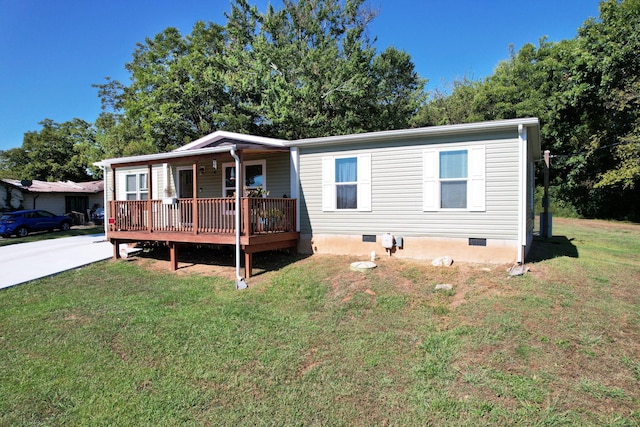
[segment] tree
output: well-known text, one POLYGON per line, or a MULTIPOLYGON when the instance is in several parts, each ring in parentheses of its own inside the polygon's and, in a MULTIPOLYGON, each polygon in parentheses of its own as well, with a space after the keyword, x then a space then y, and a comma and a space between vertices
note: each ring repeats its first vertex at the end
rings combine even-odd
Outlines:
POLYGON ((101 150, 95 139, 95 130, 91 124, 80 119, 76 119, 59 124, 49 119, 39 122, 42 127, 41 131, 32 131, 25 133, 22 147, 0 152, 0 166, 4 176, 17 179, 34 179, 48 181, 68 180, 77 181, 85 181, 101 177, 99 169, 93 167, 92 163, 102 157, 101 150))
POLYGON ((586 21, 580 28, 576 38, 555 43, 541 39, 537 47, 527 44, 498 65, 493 74, 482 81, 456 85, 450 96, 435 95, 420 112, 419 119, 425 124, 445 124, 460 121, 490 120, 532 116, 540 117, 542 142, 553 154, 553 171, 556 196, 569 203, 583 216, 615 218, 640 219, 640 192, 636 191, 640 180, 640 55, 640 0, 606 0, 601 2, 599 18, 586 21))
POLYGON ((474 100, 481 83, 465 77, 453 82, 450 90, 438 89, 434 89, 430 96, 429 102, 425 103, 414 118, 414 122, 420 126, 432 126, 457 124, 475 122, 485 120, 482 116, 473 109, 474 100))
POLYGON ((139 150, 165 151, 218 129, 290 139, 406 127, 424 99, 424 82, 415 71, 409 55, 391 48, 378 55, 365 31, 375 14, 363 6, 365 0, 316 0, 284 1, 281 11, 270 6, 263 14, 245 0, 235 0, 225 26, 199 22, 185 38, 175 28, 169 28, 137 46, 133 61, 127 64, 132 83, 129 87, 110 80, 98 86, 105 110, 113 116, 103 118, 99 127, 102 141, 115 151, 128 152, 139 150), (131 135, 135 139, 123 145, 122 135, 131 135))

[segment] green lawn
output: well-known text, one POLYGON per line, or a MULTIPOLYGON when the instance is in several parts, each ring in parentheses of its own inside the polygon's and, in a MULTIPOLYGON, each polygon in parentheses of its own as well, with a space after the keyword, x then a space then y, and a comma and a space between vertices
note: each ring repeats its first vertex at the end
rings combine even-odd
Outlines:
POLYGON ((455 264, 449 268, 435 268, 430 263, 382 258, 378 268, 368 273, 349 271, 350 258, 329 256, 256 258, 257 270, 265 272, 249 280, 250 289, 237 292, 228 275, 169 273, 147 258, 108 261, 39 281, 0 291, 0 425, 145 425, 276 426, 575 425, 640 425, 640 226, 609 222, 554 219, 554 239, 538 242, 526 276, 509 277, 506 266, 455 264), (453 291, 434 291, 435 284, 453 284, 453 291))

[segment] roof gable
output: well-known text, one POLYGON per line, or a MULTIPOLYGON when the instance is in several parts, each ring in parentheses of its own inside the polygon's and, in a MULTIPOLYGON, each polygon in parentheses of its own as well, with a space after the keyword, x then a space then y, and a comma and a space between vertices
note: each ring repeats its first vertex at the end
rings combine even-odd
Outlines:
POLYGON ((238 143, 254 144, 275 147, 285 147, 287 142, 288 141, 283 140, 258 136, 224 131, 217 131, 204 136, 172 151, 177 152, 205 148, 232 146, 238 143))

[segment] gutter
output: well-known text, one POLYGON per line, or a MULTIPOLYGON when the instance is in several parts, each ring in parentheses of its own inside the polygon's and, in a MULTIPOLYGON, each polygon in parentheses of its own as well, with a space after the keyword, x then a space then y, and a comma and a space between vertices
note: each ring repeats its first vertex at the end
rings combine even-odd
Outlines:
POLYGON ((235 162, 236 179, 235 188, 235 202, 236 206, 235 211, 235 241, 236 251, 235 255, 236 269, 236 289, 240 290, 248 288, 244 279, 240 274, 240 225, 241 198, 240 195, 241 186, 240 188, 242 174, 238 172, 240 171, 240 159, 236 153, 235 146, 230 151, 231 156, 234 158, 235 162))

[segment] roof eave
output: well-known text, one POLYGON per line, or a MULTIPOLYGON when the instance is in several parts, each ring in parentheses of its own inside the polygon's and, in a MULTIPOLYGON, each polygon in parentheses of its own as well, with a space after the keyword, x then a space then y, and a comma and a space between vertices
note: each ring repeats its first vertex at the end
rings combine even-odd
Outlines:
POLYGON ((289 146, 311 146, 366 142, 385 140, 403 139, 415 137, 436 136, 496 130, 513 128, 517 129, 519 125, 528 126, 539 126, 539 120, 536 118, 521 118, 493 121, 479 122, 464 124, 425 127, 408 129, 384 131, 345 135, 304 139, 289 142, 289 146))
POLYGON ((162 162, 163 160, 167 160, 211 154, 229 152, 233 149, 237 149, 235 145, 230 145, 230 146, 206 148, 194 149, 182 151, 173 151, 165 153, 160 153, 125 157, 119 158, 105 159, 99 162, 94 163, 95 166, 103 167, 121 164, 144 162, 162 162))

